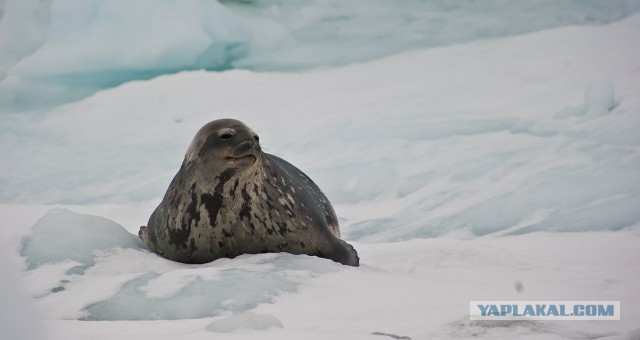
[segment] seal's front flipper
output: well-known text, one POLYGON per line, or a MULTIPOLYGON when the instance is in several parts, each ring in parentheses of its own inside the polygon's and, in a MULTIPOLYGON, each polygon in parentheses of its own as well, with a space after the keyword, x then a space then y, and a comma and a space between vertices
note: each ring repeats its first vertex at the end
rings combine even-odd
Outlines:
POLYGON ((146 226, 141 226, 138 235, 144 242, 149 249, 153 251, 162 255, 162 252, 159 252, 159 250, 152 238, 150 234, 150 229, 146 226))
POLYGON ((141 226, 139 231, 138 236, 148 245, 150 242, 148 234, 148 228, 145 226, 141 226))

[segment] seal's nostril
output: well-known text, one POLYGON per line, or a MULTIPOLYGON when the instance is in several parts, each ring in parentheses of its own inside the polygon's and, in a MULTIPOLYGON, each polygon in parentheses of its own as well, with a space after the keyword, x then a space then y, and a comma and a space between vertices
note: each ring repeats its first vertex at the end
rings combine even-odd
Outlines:
POLYGON ((245 141, 235 148, 234 153, 233 151, 235 157, 243 156, 250 150, 254 148, 255 144, 253 141, 245 141))

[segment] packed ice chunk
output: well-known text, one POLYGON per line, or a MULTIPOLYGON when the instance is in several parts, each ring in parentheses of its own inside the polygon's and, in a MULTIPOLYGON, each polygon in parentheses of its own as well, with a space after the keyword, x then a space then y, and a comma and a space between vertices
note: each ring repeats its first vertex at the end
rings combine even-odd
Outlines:
POLYGON ((94 265, 97 252, 110 250, 117 247, 124 248, 145 249, 144 243, 135 235, 130 234, 123 227, 112 221, 102 217, 79 214, 66 209, 52 209, 45 214, 35 225, 29 235, 24 239, 20 253, 25 257, 28 269, 34 269, 41 265, 67 261, 74 261, 80 263, 78 270, 82 270, 94 265))

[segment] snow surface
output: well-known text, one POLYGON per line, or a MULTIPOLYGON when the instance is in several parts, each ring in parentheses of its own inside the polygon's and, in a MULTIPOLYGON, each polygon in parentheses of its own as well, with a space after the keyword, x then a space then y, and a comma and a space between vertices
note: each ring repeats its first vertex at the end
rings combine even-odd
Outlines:
POLYGON ((122 85, 68 105, 27 114, 3 114, 0 121, 0 240, 7 255, 0 256, 1 308, 2 336, 61 339, 211 339, 270 339, 511 338, 548 339, 571 338, 640 339, 640 208, 640 14, 608 25, 587 27, 561 27, 523 35, 413 51, 363 63, 291 73, 262 73, 244 70, 187 72, 122 85), (258 131, 265 149, 292 162, 313 178, 335 204, 343 235, 359 251, 362 266, 354 269, 315 257, 280 254, 246 255, 202 265, 186 265, 168 261, 148 252, 135 236, 163 195, 195 131, 207 121, 224 117, 239 118, 258 131), (469 322, 468 300, 621 300, 622 321, 469 322), (14 264, 22 260, 26 266, 21 278, 14 264), (20 294, 20 287, 36 297, 34 302, 20 294))
MULTIPOLYGON (((535 233, 524 235, 476 238, 470 241, 445 238, 417 239, 395 243, 355 244, 362 258, 362 267, 353 268, 315 257, 280 254, 243 255, 235 259, 224 259, 203 265, 188 265, 168 261, 141 247, 128 247, 135 242, 135 236, 115 242, 104 240, 104 248, 80 257, 72 247, 68 249, 66 259, 55 258, 60 252, 59 242, 40 247, 37 255, 24 248, 27 263, 39 262, 24 277, 26 286, 36 297, 37 305, 48 319, 49 337, 57 339, 112 339, 125 336, 137 339, 208 339, 212 331, 227 338, 250 339, 302 338, 375 339, 383 333, 415 339, 440 338, 521 338, 542 339, 577 338, 636 338, 640 308, 638 259, 640 255, 640 225, 627 230, 578 233, 535 233), (622 321, 508 322, 472 322, 468 320, 468 300, 546 300, 622 300, 622 321), (81 274, 74 269, 79 263, 91 263, 81 274)), ((64 235, 86 238, 90 244, 96 242, 95 225, 116 235, 125 228, 100 218, 55 208, 41 218, 25 241, 46 236, 54 230, 64 235)), ((2 205, 3 214, 11 207, 2 205)))
MULTIPOLYGON (((0 201, 20 203, 110 204, 140 204, 152 211, 172 179, 195 132, 207 121, 225 117, 239 118, 258 131, 265 149, 297 165, 319 184, 334 204, 347 238, 364 242, 394 241, 456 233, 474 235, 523 233, 539 230, 570 231, 621 229, 640 221, 640 113, 639 15, 609 26, 561 28, 518 37, 410 52, 376 61, 340 68, 285 74, 242 71, 181 73, 144 82, 132 82, 51 111, 44 115, 6 115, 0 126, 0 151, 6 161, 0 165, 0 201)), ((132 228, 147 223, 141 218, 132 228)))
POLYGON ((13 252, 10 243, 0 240, 0 278, 0 300, 2 304, 0 308, 0 338, 5 339, 40 340, 45 339, 46 333, 44 326, 43 316, 33 305, 28 293, 21 285, 21 267, 17 258, 13 252))

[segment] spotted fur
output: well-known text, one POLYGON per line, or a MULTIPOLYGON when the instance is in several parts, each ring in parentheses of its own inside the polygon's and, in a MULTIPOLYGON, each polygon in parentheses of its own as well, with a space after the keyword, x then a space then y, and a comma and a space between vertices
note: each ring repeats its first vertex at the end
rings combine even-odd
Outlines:
POLYGON ((340 239, 339 225, 334 211, 328 199, 311 179, 293 165, 278 157, 262 152, 256 134, 241 122, 229 119, 210 122, 197 133, 186 154, 183 164, 171 183, 163 200, 152 214, 146 227, 141 227, 139 235, 152 250, 169 259, 186 263, 204 263, 225 257, 232 258, 239 255, 272 252, 286 252, 294 254, 306 254, 327 258, 346 265, 359 266, 358 254, 353 247, 340 239))

